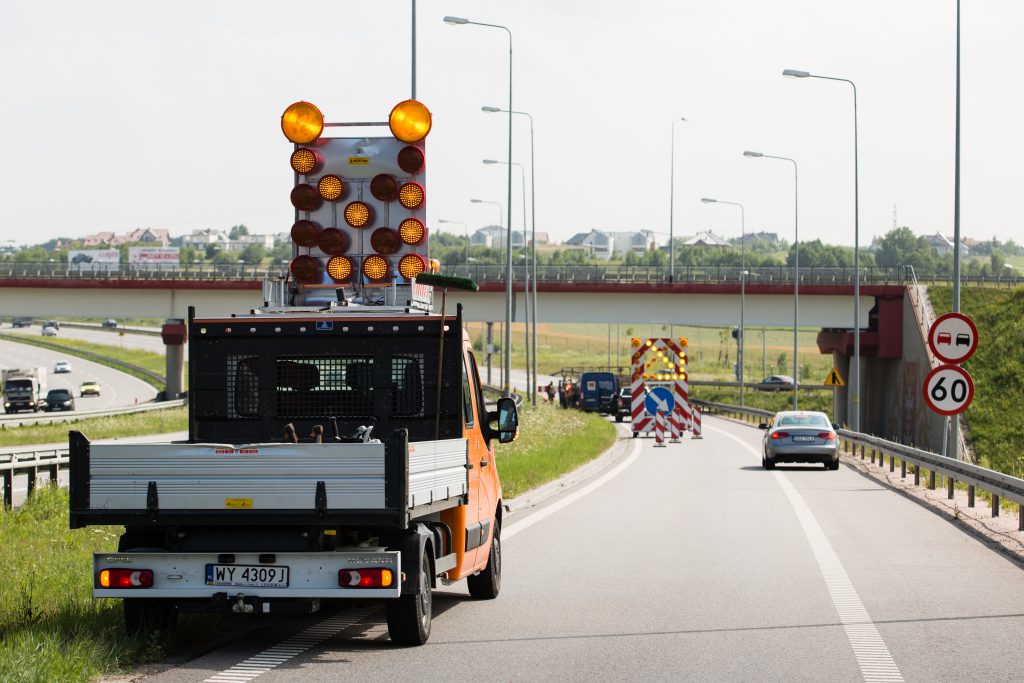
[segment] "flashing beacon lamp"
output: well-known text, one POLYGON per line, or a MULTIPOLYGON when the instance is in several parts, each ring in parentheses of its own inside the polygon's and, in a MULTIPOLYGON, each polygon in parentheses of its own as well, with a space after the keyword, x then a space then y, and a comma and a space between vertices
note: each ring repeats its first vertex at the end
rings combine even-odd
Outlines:
POLYGON ((300 101, 288 106, 281 118, 281 130, 294 147, 288 160, 295 177, 290 199, 296 213, 290 233, 294 250, 288 270, 306 305, 335 299, 336 290, 345 287, 377 287, 411 283, 420 274, 431 270, 426 219, 426 191, 424 141, 432 126, 430 111, 417 100, 405 100, 392 107, 387 123, 391 135, 342 138, 323 135, 329 126, 322 112, 310 102, 300 101))

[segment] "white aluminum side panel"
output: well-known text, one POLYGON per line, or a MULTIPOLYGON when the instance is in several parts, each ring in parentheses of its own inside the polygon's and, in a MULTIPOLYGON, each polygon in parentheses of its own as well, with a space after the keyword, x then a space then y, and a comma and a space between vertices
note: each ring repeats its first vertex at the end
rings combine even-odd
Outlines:
POLYGON ((468 442, 465 438, 409 443, 409 477, 408 504, 410 508, 454 497, 465 495, 468 491, 468 471, 466 467, 468 459, 468 442))
POLYGON ((328 509, 383 509, 385 505, 385 445, 372 444, 254 444, 239 447, 215 444, 95 444, 90 447, 90 509, 123 510, 146 510, 148 482, 156 482, 160 509, 187 510, 230 509, 229 499, 250 501, 252 510, 293 510, 314 508, 317 481, 325 481, 328 509))
MULTIPOLYGON (((218 564, 218 555, 214 553, 128 552, 94 553, 94 597, 119 598, 210 598, 216 593, 227 593, 232 598, 240 594, 268 599, 281 598, 398 598, 401 590, 401 571, 400 552, 370 548, 357 552, 276 553, 276 564, 267 566, 288 566, 290 575, 288 588, 267 588, 206 586, 206 564, 218 564), (342 588, 337 584, 339 569, 388 568, 395 574, 394 586, 387 588, 362 589, 342 588), (109 568, 126 568, 149 569, 154 572, 154 585, 150 588, 122 589, 104 589, 99 587, 98 578, 100 571, 109 568)), ((237 553, 235 557, 235 565, 260 565, 258 553, 237 553)))

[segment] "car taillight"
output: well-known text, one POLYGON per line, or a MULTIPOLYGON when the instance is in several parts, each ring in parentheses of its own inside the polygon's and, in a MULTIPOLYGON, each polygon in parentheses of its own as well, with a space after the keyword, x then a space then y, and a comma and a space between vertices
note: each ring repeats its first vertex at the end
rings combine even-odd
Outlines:
POLYGON ((373 568, 357 569, 343 569, 338 571, 338 585, 345 588, 371 588, 390 587, 394 581, 394 575, 391 569, 373 568))
POLYGON ((115 569, 102 569, 98 578, 100 587, 105 588, 147 588, 153 586, 154 574, 152 570, 144 569, 115 568, 115 569))
POLYGON ((787 432, 781 431, 771 432, 771 438, 774 439, 788 438, 791 435, 787 432))
POLYGON ((832 432, 820 432, 817 436, 827 441, 835 441, 837 437, 836 433, 832 432))

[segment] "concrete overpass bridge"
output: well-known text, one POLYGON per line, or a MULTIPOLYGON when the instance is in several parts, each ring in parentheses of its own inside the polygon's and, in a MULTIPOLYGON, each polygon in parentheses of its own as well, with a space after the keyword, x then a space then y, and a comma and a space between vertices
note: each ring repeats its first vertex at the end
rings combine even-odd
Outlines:
MULTIPOLYGON (((547 266, 538 268, 537 317, 539 322, 662 323, 683 326, 730 326, 739 324, 741 291, 745 300, 745 323, 750 326, 790 326, 793 321, 794 269, 777 267, 740 269, 727 267, 679 267, 671 281, 666 268, 611 266, 547 266)), ((119 272, 96 272, 83 268, 49 264, 0 264, 0 311, 12 316, 57 317, 65 316, 183 318, 191 304, 204 316, 226 315, 262 305, 264 283, 283 278, 287 267, 209 266, 145 269, 122 265, 119 272)), ((862 268, 860 282, 862 430, 938 451, 943 425, 922 403, 920 384, 931 365, 921 330, 927 321, 911 296, 904 268, 862 268)), ((832 355, 840 374, 848 379, 853 348, 854 276, 853 268, 803 268, 799 270, 800 328, 819 328, 819 352, 832 355)), ((468 265, 446 269, 447 273, 471 276, 481 285, 479 293, 451 292, 449 302, 464 302, 467 321, 500 323, 504 318, 504 267, 468 265)), ((514 273, 514 321, 525 320, 525 295, 522 267, 514 273)), ((840 424, 846 421, 847 397, 843 388, 837 394, 835 417, 840 424)))

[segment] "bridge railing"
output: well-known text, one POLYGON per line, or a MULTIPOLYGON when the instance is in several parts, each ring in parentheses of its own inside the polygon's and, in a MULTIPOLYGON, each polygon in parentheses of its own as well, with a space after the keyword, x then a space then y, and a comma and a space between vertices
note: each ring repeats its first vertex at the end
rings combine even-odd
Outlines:
MULTIPOLYGON (((947 498, 952 499, 957 481, 967 486, 968 507, 975 507, 976 489, 987 491, 991 497, 991 513, 993 517, 1000 515, 1000 499, 1004 498, 1018 504, 1018 530, 1024 531, 1024 479, 1019 478, 966 462, 869 435, 842 429, 837 429, 844 451, 852 457, 858 454, 863 461, 869 456, 872 464, 884 469, 887 455, 889 472, 895 472, 896 462, 900 463, 901 477, 906 479, 909 463, 912 467, 915 486, 919 486, 922 468, 929 473, 927 488, 935 491, 938 475, 946 477, 947 498)), ((769 420, 775 412, 724 404, 694 400, 707 414, 717 414, 754 424, 769 420)))

